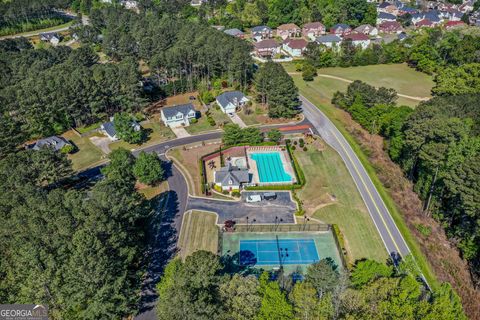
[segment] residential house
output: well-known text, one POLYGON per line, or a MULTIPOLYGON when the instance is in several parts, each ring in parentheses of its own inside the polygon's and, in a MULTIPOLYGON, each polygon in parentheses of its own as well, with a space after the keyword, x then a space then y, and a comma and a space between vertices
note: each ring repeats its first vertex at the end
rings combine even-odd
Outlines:
POLYGON ((312 23, 307 23, 303 26, 302 30, 302 34, 304 37, 313 41, 319 36, 325 34, 326 30, 325 26, 320 22, 310 22, 312 23))
POLYGON ((479 26, 480 28, 480 10, 478 10, 474 12, 469 16, 469 23, 474 26, 479 26))
POLYGON ((411 23, 415 25, 422 20, 429 20, 433 25, 437 25, 441 23, 443 21, 440 17, 439 12, 435 10, 430 10, 432 11, 424 12, 420 12, 411 16, 411 23))
POLYGON ((379 14, 382 13, 386 13, 390 14, 397 15, 399 10, 396 4, 388 2, 383 2, 377 6, 377 11, 379 14))
POLYGON ((290 23, 288 24, 284 24, 280 25, 277 29, 277 36, 281 37, 284 40, 288 38, 300 37, 301 35, 301 30, 296 24, 290 23))
POLYGON ((444 27, 448 30, 466 26, 466 24, 462 21, 447 21, 449 22, 445 23, 444 27))
POLYGON ((323 45, 329 48, 331 48, 339 46, 342 40, 339 36, 331 34, 329 35, 324 35, 316 38, 316 42, 320 45, 323 45))
POLYGON ((232 36, 240 38, 244 38, 244 33, 240 30, 236 28, 234 28, 230 29, 224 30, 224 34, 225 33, 232 36))
MULTIPOLYGON (((112 141, 116 141, 120 139, 117 135, 117 132, 114 125, 114 119, 115 118, 111 117, 109 122, 104 123, 100 126, 100 130, 112 141)), ((133 120, 131 124, 135 131, 139 131, 142 129, 141 128, 140 124, 133 120)))
POLYGON ((352 33, 350 34, 345 36, 344 39, 345 40, 351 40, 353 45, 355 46, 359 46, 363 49, 367 48, 370 44, 370 37, 362 33, 352 33))
POLYGON ((289 38, 284 41, 283 46, 283 50, 287 52, 290 56, 295 57, 301 57, 304 51, 306 50, 308 43, 305 39, 291 39, 289 38))
POLYGON ((256 41, 258 42, 265 39, 269 39, 272 38, 272 29, 267 26, 256 26, 251 29, 252 38, 256 41))
POLYGON ((250 183, 251 179, 251 176, 247 168, 239 168, 228 163, 228 165, 217 170, 213 172, 214 177, 214 181, 215 185, 220 187, 223 191, 227 191, 240 190, 243 184, 250 183))
POLYGON ((227 114, 232 114, 236 112, 238 108, 240 108, 246 104, 249 100, 242 92, 238 91, 228 91, 230 92, 225 92, 216 97, 216 101, 222 111, 227 114))
POLYGON ((280 51, 280 45, 273 39, 266 39, 258 42, 254 44, 256 54, 261 57, 271 57, 279 53, 280 51))
POLYGON ((53 32, 51 33, 41 33, 40 36, 40 40, 45 42, 49 42, 53 45, 58 45, 61 40, 61 36, 57 33, 53 32))
POLYGON ((458 10, 463 13, 468 13, 472 11, 473 11, 474 7, 474 1, 466 1, 458 7, 458 10))
POLYGON ((352 30, 352 29, 349 25, 340 23, 335 25, 330 29, 330 33, 334 34, 338 36, 343 36, 349 34, 352 30))
POLYGON ((45 138, 44 138, 37 141, 33 144, 26 147, 28 148, 37 151, 43 148, 51 148, 56 151, 60 151, 60 152, 65 149, 64 148, 69 146, 72 147, 74 146, 64 138, 59 136, 53 136, 45 138))
POLYGON ((138 2, 134 0, 121 0, 120 2, 122 6, 123 6, 127 9, 133 10, 137 10, 138 8, 138 2))
POLYGON ((378 27, 380 33, 399 33, 403 32, 403 28, 401 24, 397 21, 385 21, 387 22, 382 22, 378 27))
POLYGON ((461 20, 463 16, 465 14, 457 10, 449 10, 447 11, 439 11, 439 14, 440 18, 445 19, 451 21, 461 21, 461 20))
POLYGON ((409 37, 405 32, 402 32, 397 35, 397 39, 400 41, 404 41, 405 40, 409 37))
POLYGON ((367 35, 374 36, 378 35, 378 29, 368 24, 363 24, 365 25, 361 25, 353 30, 355 33, 359 33, 367 35))
POLYGON ((398 16, 406 15, 404 14, 410 14, 410 15, 418 13, 418 9, 413 8, 405 6, 400 8, 399 7, 398 16))
POLYGON ((187 104, 177 105, 161 108, 161 118, 165 125, 165 126, 173 128, 183 126, 189 126, 192 119, 196 119, 197 113, 192 104, 188 102, 187 104))
POLYGON ((395 15, 383 12, 380 12, 377 17, 377 25, 383 22, 388 21, 396 21, 397 17, 395 15))
POLYGON ((416 28, 429 27, 431 28, 435 26, 432 21, 431 21, 428 19, 425 19, 418 21, 415 25, 416 28))

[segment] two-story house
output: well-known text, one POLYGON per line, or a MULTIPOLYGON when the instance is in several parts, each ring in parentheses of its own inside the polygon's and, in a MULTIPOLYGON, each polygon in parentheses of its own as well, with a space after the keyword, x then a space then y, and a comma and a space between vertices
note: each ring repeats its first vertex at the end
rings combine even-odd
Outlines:
POLYGON ((216 101, 219 106, 224 113, 228 114, 232 114, 236 112, 238 108, 240 108, 246 104, 249 100, 242 92, 238 91, 228 91, 230 92, 225 92, 216 97, 216 101))
POLYGON ((277 36, 281 37, 284 40, 288 38, 293 38, 302 36, 301 35, 301 30, 297 25, 292 23, 287 23, 289 24, 284 24, 280 25, 277 29, 277 36))
POLYGON ((321 35, 325 34, 326 30, 325 26, 320 22, 310 22, 312 23, 307 23, 303 26, 302 31, 302 36, 313 41, 318 37, 321 35))
POLYGON ((258 42, 263 40, 272 38, 272 30, 270 27, 266 26, 256 26, 251 29, 252 40, 253 39, 258 42))

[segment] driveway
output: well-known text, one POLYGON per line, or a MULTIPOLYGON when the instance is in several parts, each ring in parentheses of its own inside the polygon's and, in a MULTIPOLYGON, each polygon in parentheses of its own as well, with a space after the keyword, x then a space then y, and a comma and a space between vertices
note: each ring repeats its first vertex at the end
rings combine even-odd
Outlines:
POLYGON ((101 149, 103 153, 108 154, 111 152, 109 145, 111 142, 110 138, 104 137, 93 136, 88 139, 96 146, 101 149))
POLYGON ((250 223, 254 221, 261 224, 288 223, 295 223, 294 216, 297 209, 296 204, 292 200, 289 192, 275 192, 278 198, 269 201, 263 200, 257 203, 248 203, 244 200, 248 195, 257 194, 262 194, 265 192, 243 192, 240 201, 230 201, 193 197, 189 197, 186 210, 198 210, 214 212, 218 214, 218 224, 222 224, 227 220, 233 220, 239 223, 247 223, 247 216, 250 223))
POLYGON ((188 137, 191 135, 184 129, 186 128, 179 126, 181 127, 177 127, 171 128, 171 129, 178 139, 179 138, 183 138, 188 137))
POLYGON ((244 128, 247 127, 247 126, 241 118, 235 113, 234 113, 230 115, 229 116, 233 123, 234 123, 240 126, 240 128, 244 128))

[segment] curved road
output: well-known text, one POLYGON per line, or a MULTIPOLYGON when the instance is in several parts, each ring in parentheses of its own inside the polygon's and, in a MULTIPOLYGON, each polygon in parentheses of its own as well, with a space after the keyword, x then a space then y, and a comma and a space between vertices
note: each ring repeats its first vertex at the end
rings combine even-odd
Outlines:
POLYGON ((395 260, 410 253, 410 250, 397 227, 387 208, 365 169, 349 144, 340 132, 324 113, 304 97, 300 96, 305 117, 309 120, 321 137, 333 148, 339 153, 352 177, 359 191, 389 254, 395 260))

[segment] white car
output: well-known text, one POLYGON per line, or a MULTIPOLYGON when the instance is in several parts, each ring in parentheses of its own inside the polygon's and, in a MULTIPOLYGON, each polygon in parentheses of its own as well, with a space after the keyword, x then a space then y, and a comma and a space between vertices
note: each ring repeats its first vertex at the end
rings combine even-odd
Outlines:
POLYGON ((261 196, 259 195, 250 195, 246 197, 246 202, 251 203, 257 202, 261 202, 262 200, 261 196))

